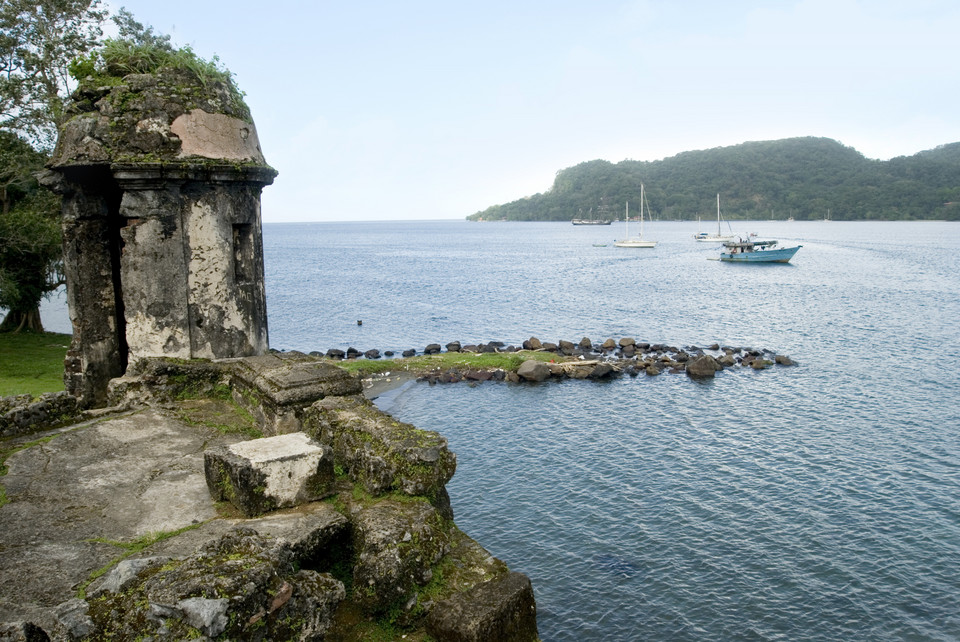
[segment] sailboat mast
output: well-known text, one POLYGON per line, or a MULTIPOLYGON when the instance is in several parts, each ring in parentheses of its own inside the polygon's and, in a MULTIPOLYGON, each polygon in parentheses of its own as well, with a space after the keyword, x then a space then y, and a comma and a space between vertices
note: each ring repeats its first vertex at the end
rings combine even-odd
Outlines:
POLYGON ((643 215, 644 199, 644 186, 641 182, 641 194, 640 201, 641 199, 640 208, 640 238, 643 239, 643 225, 644 219, 643 215))
POLYGON ((717 237, 721 236, 721 232, 720 209, 720 198, 718 192, 717 197, 717 216, 718 228, 717 237))

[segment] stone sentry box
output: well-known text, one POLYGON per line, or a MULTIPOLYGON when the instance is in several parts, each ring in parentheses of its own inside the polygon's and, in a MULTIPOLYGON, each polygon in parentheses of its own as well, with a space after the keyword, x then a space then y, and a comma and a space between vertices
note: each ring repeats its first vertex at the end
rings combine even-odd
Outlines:
POLYGON ((261 355, 269 350, 264 286, 260 204, 261 189, 277 175, 265 162, 249 112, 218 83, 204 85, 184 72, 161 71, 155 74, 131 74, 115 87, 82 87, 75 93, 72 119, 64 126, 45 183, 63 196, 62 214, 65 276, 74 338, 65 363, 65 388, 87 407, 105 404, 107 382, 143 357, 225 358, 261 355))

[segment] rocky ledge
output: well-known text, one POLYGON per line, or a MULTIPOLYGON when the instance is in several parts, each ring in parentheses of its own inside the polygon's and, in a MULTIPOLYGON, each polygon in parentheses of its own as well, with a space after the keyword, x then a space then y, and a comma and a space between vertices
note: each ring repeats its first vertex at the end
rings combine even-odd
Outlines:
POLYGON ((359 378, 312 356, 285 354, 216 362, 147 359, 110 384, 111 414, 35 438, 4 443, 0 520, 4 525, 0 551, 0 640, 359 640, 384 639, 472 641, 537 639, 536 606, 529 578, 511 570, 456 527, 445 485, 455 471, 456 458, 441 435, 394 420, 362 396, 359 378))

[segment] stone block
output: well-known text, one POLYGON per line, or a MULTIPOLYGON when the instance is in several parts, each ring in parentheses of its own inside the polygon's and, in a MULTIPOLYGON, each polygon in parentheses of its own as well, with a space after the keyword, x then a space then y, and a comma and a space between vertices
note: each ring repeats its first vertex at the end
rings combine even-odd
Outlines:
POLYGON ((243 358, 233 362, 233 376, 231 382, 235 401, 250 412, 268 434, 281 434, 302 430, 302 414, 304 409, 313 403, 328 396, 353 395, 362 394, 362 384, 359 378, 325 360, 296 352, 290 352, 243 358))
POLYGON ((509 642, 531 642, 538 639, 534 593, 529 578, 521 573, 509 572, 503 577, 485 582, 434 605, 427 618, 427 630, 436 640, 455 640, 459 642, 484 642, 490 640, 509 642))
POLYGON ((228 501, 249 518, 275 509, 294 506, 321 499, 331 492, 334 480, 332 451, 330 447, 317 443, 303 433, 292 433, 273 437, 246 441, 211 449, 203 453, 206 481, 212 497, 217 501, 228 501))

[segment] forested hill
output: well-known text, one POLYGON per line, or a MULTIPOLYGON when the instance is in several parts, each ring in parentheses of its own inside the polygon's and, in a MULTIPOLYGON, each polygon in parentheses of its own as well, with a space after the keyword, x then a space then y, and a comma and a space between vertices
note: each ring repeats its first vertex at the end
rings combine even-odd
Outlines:
POLYGON ((546 192, 501 205, 495 205, 466 218, 473 220, 559 221, 577 218, 622 218, 628 200, 632 217, 638 214, 641 182, 654 219, 685 220, 715 217, 718 192, 724 219, 821 219, 827 216, 836 220, 887 219, 935 219, 960 220, 960 143, 948 144, 910 156, 883 161, 867 159, 862 154, 831 139, 809 137, 739 144, 735 146, 687 152, 662 160, 648 162, 627 160, 615 164, 597 159, 559 171, 551 188, 546 192))

